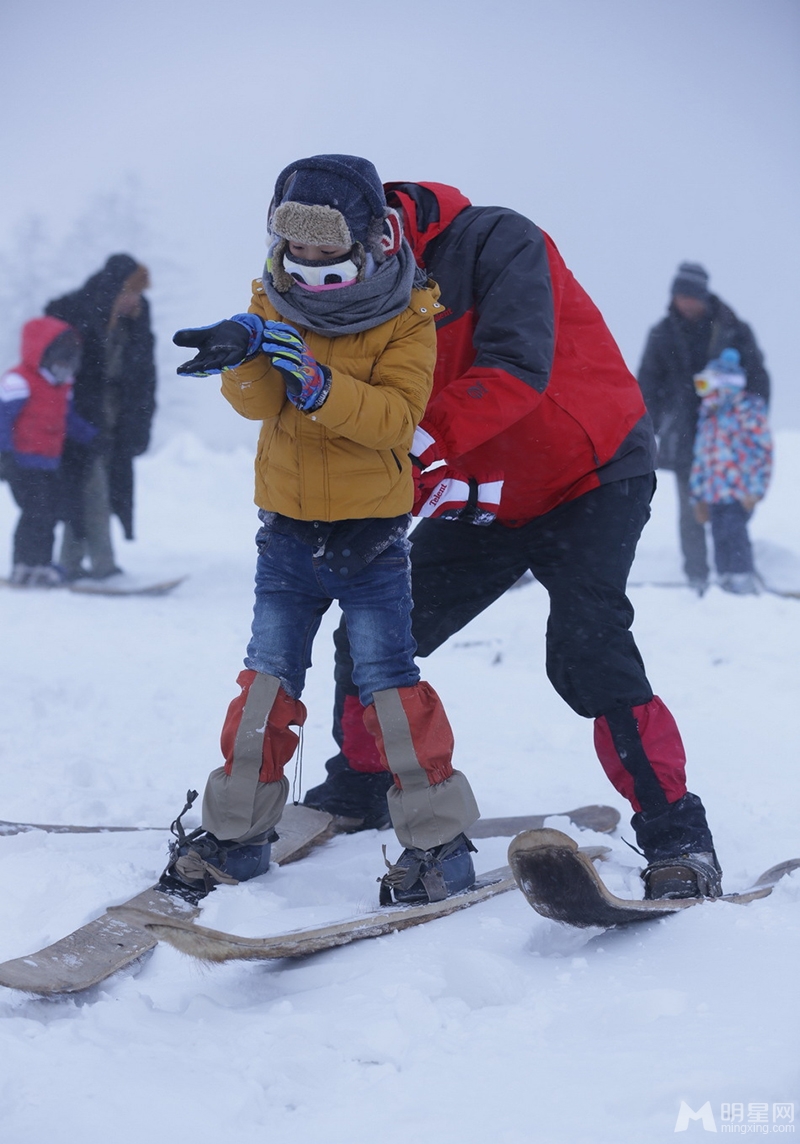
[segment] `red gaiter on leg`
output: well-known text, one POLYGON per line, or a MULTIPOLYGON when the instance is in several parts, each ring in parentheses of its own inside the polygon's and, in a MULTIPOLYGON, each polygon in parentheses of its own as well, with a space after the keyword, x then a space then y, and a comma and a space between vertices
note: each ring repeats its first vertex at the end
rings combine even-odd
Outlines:
POLYGON ((364 715, 365 726, 374 737, 386 770, 393 771, 396 786, 401 787, 397 772, 407 768, 412 757, 425 772, 430 786, 440 783, 453 775, 452 758, 454 743, 452 730, 440 699, 431 685, 423 680, 415 685, 395 689, 402 709, 402 726, 392 728, 393 749, 400 753, 393 765, 392 750, 387 751, 384 732, 374 704, 367 708, 364 715))
POLYGON ((345 699, 341 720, 342 736, 342 751, 352 769, 362 773, 381 773, 387 770, 382 760, 374 739, 364 724, 365 709, 357 696, 347 695, 345 699))
MULTIPOLYGON (((637 726, 643 752, 669 804, 678 801, 687 791, 685 772, 686 756, 680 733, 673 717, 663 701, 654 696, 649 703, 631 708, 637 726)), ((631 804, 638 813, 642 808, 634 792, 634 776, 621 760, 605 715, 595 719, 594 732, 595 749, 602 766, 613 785, 631 804)))
MULTIPOLYGON (((304 704, 299 700, 292 699, 280 686, 269 712, 264 711, 265 728, 262 757, 262 764, 259 776, 260 782, 274 782, 282 779, 284 766, 289 762, 298 744, 299 736, 288 728, 290 724, 300 727, 304 724, 307 714, 304 704)), ((221 734, 220 744, 225 761, 224 766, 225 773, 230 775, 233 767, 235 742, 250 689, 258 673, 252 670, 243 670, 236 679, 242 691, 229 705, 221 734)))

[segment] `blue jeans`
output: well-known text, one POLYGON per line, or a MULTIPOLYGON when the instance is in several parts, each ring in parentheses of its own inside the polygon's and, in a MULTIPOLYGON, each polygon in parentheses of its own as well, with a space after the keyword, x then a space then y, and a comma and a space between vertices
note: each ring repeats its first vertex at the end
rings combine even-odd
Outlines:
POLYGON ((353 577, 343 577, 332 571, 307 543, 264 525, 255 537, 259 552, 256 569, 254 615, 245 666, 260 673, 276 676, 292 699, 301 697, 307 669, 311 666, 311 648, 323 615, 337 599, 345 616, 354 666, 353 679, 363 705, 370 705, 375 691, 416 685, 421 677, 414 660, 416 644, 411 634, 410 544, 406 538, 393 543, 353 577))

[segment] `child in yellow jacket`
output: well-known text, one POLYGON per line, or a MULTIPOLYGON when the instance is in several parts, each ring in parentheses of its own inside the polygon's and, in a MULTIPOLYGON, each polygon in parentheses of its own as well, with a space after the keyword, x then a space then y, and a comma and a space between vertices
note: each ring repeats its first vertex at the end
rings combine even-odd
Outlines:
POLYGON ((225 762, 208 776, 200 829, 185 836, 179 823, 163 885, 198 897, 220 882, 241 881, 264 872, 269 866, 270 844, 289 792, 283 768, 292 756, 307 711, 300 701, 313 640, 325 610, 337 599, 346 619, 361 704, 366 708, 361 732, 374 736, 388 786, 388 815, 405 850, 384 880, 384 899, 432 901, 471 886, 474 873, 466 831, 479 815, 467 778, 452 768, 453 735, 437 694, 419 675, 412 636, 408 529, 415 490, 408 450, 430 394, 435 358, 438 289, 419 271, 372 163, 351 155, 318 155, 289 165, 278 178, 269 214, 269 254, 262 279, 255 281, 249 312, 208 327, 180 330, 172 340, 199 352, 177 372, 194 376, 222 373, 222 393, 241 415, 262 422, 255 468, 255 497, 260 516, 253 625, 238 696, 230 705, 220 739, 225 762))

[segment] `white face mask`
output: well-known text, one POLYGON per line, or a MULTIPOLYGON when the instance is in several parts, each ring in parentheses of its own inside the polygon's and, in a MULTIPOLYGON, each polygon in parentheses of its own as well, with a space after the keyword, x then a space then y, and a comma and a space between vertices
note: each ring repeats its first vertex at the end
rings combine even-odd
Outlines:
POLYGON ((298 258, 286 251, 283 256, 283 267, 299 286, 314 291, 339 288, 352 284, 357 280, 359 269, 349 254, 322 260, 310 260, 298 258))

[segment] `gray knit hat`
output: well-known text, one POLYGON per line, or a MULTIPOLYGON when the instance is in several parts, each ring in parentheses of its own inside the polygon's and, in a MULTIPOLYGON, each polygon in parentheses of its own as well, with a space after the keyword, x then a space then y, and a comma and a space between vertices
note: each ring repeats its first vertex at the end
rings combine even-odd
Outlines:
POLYGON ((691 297, 704 301, 708 301, 709 291, 708 287, 709 275, 702 265, 690 262, 682 262, 679 266, 676 276, 672 283, 671 290, 671 297, 678 295, 691 297))

